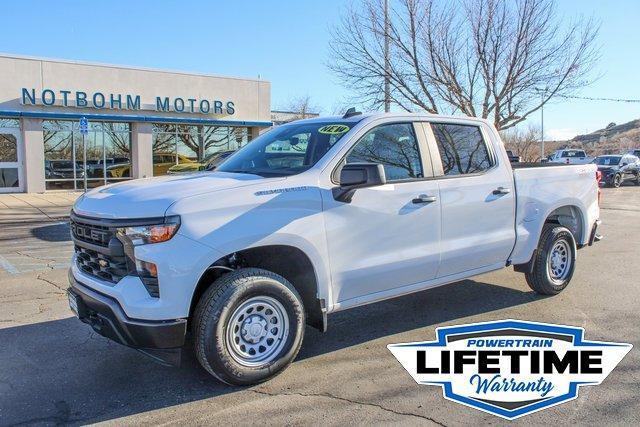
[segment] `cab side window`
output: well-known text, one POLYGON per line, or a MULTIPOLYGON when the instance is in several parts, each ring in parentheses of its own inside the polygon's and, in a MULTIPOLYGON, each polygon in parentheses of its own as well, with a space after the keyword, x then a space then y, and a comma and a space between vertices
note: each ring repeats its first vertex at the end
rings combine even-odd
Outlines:
POLYGON ((479 127, 471 125, 432 123, 431 126, 436 140, 440 155, 445 176, 452 176, 470 174, 486 171, 492 167, 493 163, 479 127))
POLYGON ((388 181, 395 181, 420 178, 424 176, 417 139, 414 132, 412 123, 396 123, 376 127, 366 133, 355 145, 347 156, 346 163, 358 163, 365 162, 382 164, 388 181))

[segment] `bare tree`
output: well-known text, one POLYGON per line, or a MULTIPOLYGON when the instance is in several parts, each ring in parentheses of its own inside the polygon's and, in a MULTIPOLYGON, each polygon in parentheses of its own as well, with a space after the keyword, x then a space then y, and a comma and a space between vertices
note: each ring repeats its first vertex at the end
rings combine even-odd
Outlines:
POLYGON ((296 113, 297 119, 303 119, 316 116, 320 109, 318 106, 313 103, 310 96, 306 95, 301 97, 290 100, 288 104, 286 109, 290 112, 296 113))
POLYGON ((507 129, 521 122, 555 96, 571 94, 591 81, 589 76, 597 60, 596 38, 599 25, 590 19, 564 23, 557 17, 554 0, 398 0, 391 2, 387 32, 385 28, 383 0, 364 0, 362 7, 352 7, 334 29, 330 50, 332 55, 328 67, 357 95, 358 101, 378 109, 383 103, 385 75, 389 75, 392 103, 406 111, 422 110, 433 113, 460 113, 492 120, 498 129, 507 129), (390 46, 389 61, 385 70, 385 32, 390 46))
POLYGON ((514 128, 501 132, 501 136, 506 149, 510 150, 515 154, 521 157, 523 162, 533 162, 538 160, 540 155, 540 129, 534 126, 530 126, 526 129, 514 128))

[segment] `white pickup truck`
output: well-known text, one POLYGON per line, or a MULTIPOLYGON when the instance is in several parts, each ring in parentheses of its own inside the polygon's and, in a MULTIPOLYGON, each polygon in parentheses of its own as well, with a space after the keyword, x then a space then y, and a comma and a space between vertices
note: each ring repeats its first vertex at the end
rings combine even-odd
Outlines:
POLYGON ((525 274, 528 285, 540 294, 557 294, 570 283, 576 264, 576 249, 598 241, 599 209, 597 195, 596 165, 518 164, 514 171, 495 127, 485 120, 431 115, 395 114, 365 114, 349 111, 344 116, 302 120, 273 128, 231 156, 213 172, 135 180, 91 190, 77 201, 70 216, 75 253, 70 271, 69 302, 77 316, 101 334, 167 363, 178 364, 181 348, 189 341, 204 369, 223 382, 241 385, 261 382, 279 373, 297 356, 307 324, 326 331, 329 313, 439 286, 511 265, 525 274))
POLYGON ((580 149, 563 149, 556 151, 548 157, 548 162, 567 164, 584 164, 591 163, 594 158, 592 157, 588 157, 585 151, 580 149))

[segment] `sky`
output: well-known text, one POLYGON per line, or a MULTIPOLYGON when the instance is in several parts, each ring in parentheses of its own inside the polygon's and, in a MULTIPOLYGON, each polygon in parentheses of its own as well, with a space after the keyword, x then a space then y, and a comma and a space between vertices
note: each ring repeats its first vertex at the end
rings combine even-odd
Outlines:
MULTIPOLYGON (((3 24, 0 28, 0 52, 34 56, 207 73, 211 74, 265 79, 272 83, 272 109, 286 109, 293 99, 308 96, 323 114, 331 114, 348 100, 351 95, 328 70, 330 31, 352 0, 172 1, 38 1, 6 1, 3 5, 3 24)), ((567 20, 581 16, 593 16, 602 22, 598 42, 601 47, 601 58, 597 68, 600 79, 579 92, 580 96, 640 99, 640 32, 639 28, 640 0, 558 0, 558 13, 567 20)), ((612 122, 620 123, 640 118, 640 103, 617 103, 605 101, 557 100, 544 108, 545 139, 564 139, 601 128, 612 122)), ((540 114, 534 114, 522 126, 540 126, 540 114)))

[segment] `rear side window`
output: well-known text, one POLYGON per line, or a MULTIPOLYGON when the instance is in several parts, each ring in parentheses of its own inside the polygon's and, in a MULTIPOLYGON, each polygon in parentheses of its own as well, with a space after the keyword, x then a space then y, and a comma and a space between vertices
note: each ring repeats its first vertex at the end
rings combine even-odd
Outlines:
POLYGON ((469 174, 482 172, 492 168, 492 162, 486 145, 479 127, 471 125, 432 123, 431 125, 439 150, 445 176, 452 176, 469 174))
POLYGON ((378 126, 366 133, 354 146, 346 159, 347 163, 358 163, 365 162, 383 164, 387 181, 394 181, 419 178, 423 178, 423 172, 417 140, 411 123, 399 123, 378 126))

